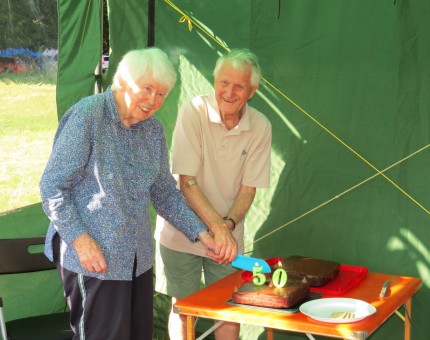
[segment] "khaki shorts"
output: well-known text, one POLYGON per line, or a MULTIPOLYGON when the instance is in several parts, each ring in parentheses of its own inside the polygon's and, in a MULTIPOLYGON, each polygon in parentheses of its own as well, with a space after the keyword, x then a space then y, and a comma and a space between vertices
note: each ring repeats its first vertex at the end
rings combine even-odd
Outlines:
POLYGON ((184 298, 203 288, 205 284, 209 285, 236 271, 230 264, 219 264, 213 261, 209 258, 172 250, 165 247, 157 242, 156 249, 156 280, 155 291, 177 298, 184 298))

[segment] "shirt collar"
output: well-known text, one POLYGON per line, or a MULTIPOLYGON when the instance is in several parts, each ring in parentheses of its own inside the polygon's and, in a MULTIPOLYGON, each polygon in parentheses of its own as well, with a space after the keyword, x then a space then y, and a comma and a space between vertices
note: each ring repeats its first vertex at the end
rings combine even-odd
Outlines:
POLYGON ((112 88, 110 86, 106 89, 105 93, 106 99, 106 104, 108 108, 110 118, 111 118, 114 123, 122 124, 120 119, 118 110, 115 102, 112 88))
MULTIPOLYGON (((123 125, 121 121, 116 103, 114 97, 113 91, 110 85, 106 90, 105 92, 106 98, 106 102, 108 107, 109 115, 113 122, 124 128, 128 129, 128 128, 123 125)), ((153 119, 153 117, 150 117, 144 121, 131 125, 130 129, 138 129, 142 128, 144 123, 153 119)))
MULTIPOLYGON (((224 125, 222 121, 217 102, 214 93, 208 96, 208 113, 209 121, 213 123, 224 125)), ((244 131, 250 130, 250 126, 249 107, 247 103, 246 103, 242 110, 242 116, 237 126, 231 130, 244 131)))

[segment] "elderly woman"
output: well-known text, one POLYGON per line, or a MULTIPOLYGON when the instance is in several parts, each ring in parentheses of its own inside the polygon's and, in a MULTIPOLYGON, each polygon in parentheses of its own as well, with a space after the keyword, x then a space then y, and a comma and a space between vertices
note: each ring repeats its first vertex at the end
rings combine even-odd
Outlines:
POLYGON ((155 48, 131 51, 124 56, 118 67, 112 87, 103 93, 84 98, 68 110, 59 125, 55 138, 52 152, 40 183, 44 211, 50 219, 46 240, 45 254, 50 260, 55 262, 60 272, 65 294, 71 311, 71 326, 77 339, 152 339, 153 253, 152 232, 148 207, 151 202, 158 213, 166 218, 192 242, 201 242, 209 249, 208 254, 218 262, 225 262, 235 250, 237 245, 214 239, 200 220, 188 206, 169 170, 165 137, 161 123, 153 117, 176 82, 176 74, 165 52, 155 48))

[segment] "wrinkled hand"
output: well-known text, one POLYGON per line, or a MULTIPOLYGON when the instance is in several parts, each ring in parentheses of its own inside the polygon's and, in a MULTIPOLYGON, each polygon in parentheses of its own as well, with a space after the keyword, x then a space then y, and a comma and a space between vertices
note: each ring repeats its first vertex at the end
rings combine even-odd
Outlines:
POLYGON ((215 251, 220 259, 222 259, 222 263, 229 263, 233 261, 236 257, 238 253, 238 244, 231 231, 226 224, 222 224, 222 225, 215 229, 211 229, 214 236, 215 242, 215 251))
POLYGON ((207 248, 207 255, 215 261, 219 263, 229 263, 233 261, 236 257, 238 252, 238 247, 237 242, 234 237, 229 228, 224 224, 223 224, 218 227, 213 229, 213 234, 206 232, 199 234, 206 238, 204 240, 200 239, 207 248), (208 242, 208 246, 203 242, 208 242))
POLYGON ((106 273, 107 269, 107 264, 104 256, 101 249, 95 240, 86 233, 73 240, 73 245, 77 253, 81 264, 83 268, 91 272, 106 273))
POLYGON ((213 236, 210 232, 206 231, 200 233, 198 237, 200 241, 206 248, 206 254, 214 261, 220 263, 222 263, 222 259, 220 259, 218 254, 214 252, 216 247, 215 241, 213 236))

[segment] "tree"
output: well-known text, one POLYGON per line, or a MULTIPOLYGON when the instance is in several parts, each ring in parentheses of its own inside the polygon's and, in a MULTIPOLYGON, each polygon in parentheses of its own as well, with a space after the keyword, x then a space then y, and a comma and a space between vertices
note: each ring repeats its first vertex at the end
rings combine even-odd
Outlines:
POLYGON ((25 47, 36 51, 42 48, 57 48, 57 43, 58 29, 57 0, 6 0, 0 2, 0 50, 11 48, 25 47))

